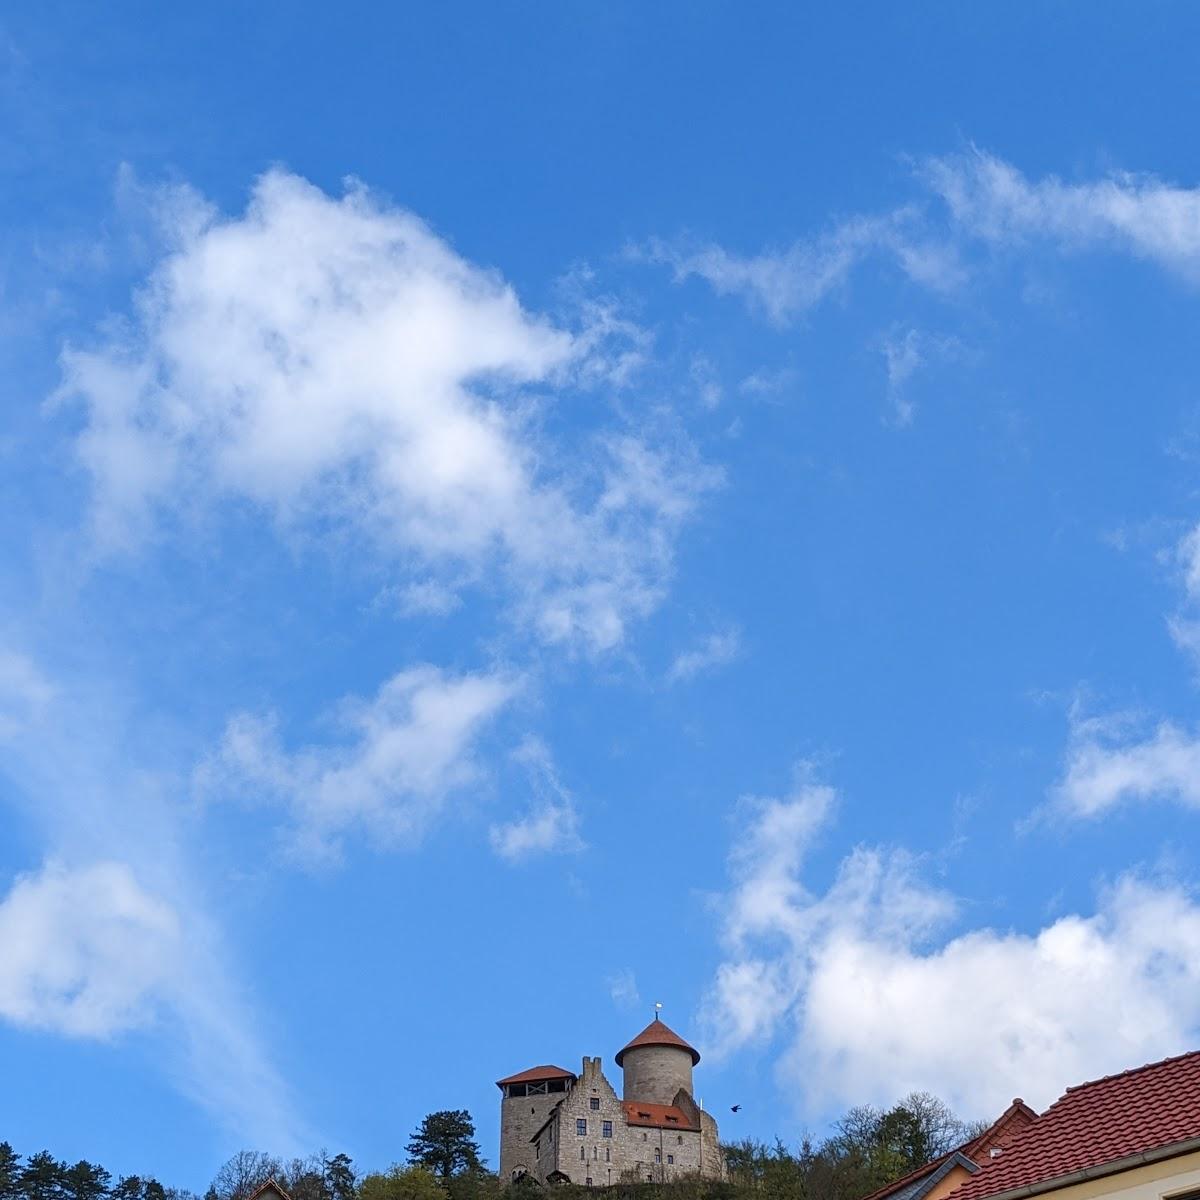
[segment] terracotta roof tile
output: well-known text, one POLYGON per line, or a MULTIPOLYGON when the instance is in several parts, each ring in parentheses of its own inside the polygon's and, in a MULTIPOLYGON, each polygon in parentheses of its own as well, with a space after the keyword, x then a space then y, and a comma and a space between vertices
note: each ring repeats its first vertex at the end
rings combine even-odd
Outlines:
POLYGON ((700 1061, 700 1055, 694 1048, 656 1017, 650 1024, 615 1055, 615 1064, 621 1067, 624 1054, 628 1051, 641 1046, 662 1045, 679 1047, 689 1052, 694 1065, 700 1061))
POLYGON ((1051 1181, 1088 1168, 1094 1168, 1200 1136, 1200 1052, 1192 1052, 1073 1087, 1051 1106, 1000 1156, 981 1163, 982 1170, 954 1192, 954 1200, 975 1200, 1051 1181))
POLYGON ((954 1155, 961 1154, 977 1166, 986 1160, 987 1151, 994 1146, 1006 1148, 1014 1142, 1017 1136, 1037 1118, 1037 1113, 1018 1097, 994 1123, 977 1136, 863 1198, 863 1200, 883 1200, 902 1191, 933 1174, 954 1155))
POLYGON ((687 1113, 681 1107, 636 1101, 623 1101, 622 1105, 628 1125, 685 1130, 696 1130, 687 1113))
POLYGON ((556 1079, 572 1079, 576 1078, 574 1073, 554 1065, 543 1065, 533 1067, 497 1081, 497 1086, 503 1086, 511 1084, 556 1079))
POLYGON ((291 1200, 290 1196, 272 1176, 255 1189, 248 1198, 248 1200, 258 1200, 266 1194, 273 1192, 284 1200, 291 1200))

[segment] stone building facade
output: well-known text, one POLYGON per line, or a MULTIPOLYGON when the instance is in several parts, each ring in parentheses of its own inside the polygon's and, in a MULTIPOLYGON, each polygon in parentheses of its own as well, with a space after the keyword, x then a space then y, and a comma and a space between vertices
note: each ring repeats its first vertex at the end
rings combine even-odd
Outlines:
POLYGON ((584 1057, 579 1075, 555 1066, 535 1067, 497 1082, 502 1092, 500 1178, 509 1183, 525 1176, 545 1185, 563 1181, 599 1187, 626 1181, 668 1181, 688 1176, 722 1178, 725 1169, 715 1120, 698 1106, 693 1097, 692 1069, 701 1056, 657 1018, 617 1054, 614 1062, 624 1070, 620 1097, 602 1071, 600 1058, 584 1057))

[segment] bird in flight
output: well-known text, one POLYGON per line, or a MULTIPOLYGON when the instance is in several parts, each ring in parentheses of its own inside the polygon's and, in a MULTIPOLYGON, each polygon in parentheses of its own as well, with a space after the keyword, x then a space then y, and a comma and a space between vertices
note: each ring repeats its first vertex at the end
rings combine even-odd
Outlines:
POLYGON ((736 1104, 731 1107, 731 1111, 735 1113, 739 1112, 741 1106, 740 1104, 736 1104))

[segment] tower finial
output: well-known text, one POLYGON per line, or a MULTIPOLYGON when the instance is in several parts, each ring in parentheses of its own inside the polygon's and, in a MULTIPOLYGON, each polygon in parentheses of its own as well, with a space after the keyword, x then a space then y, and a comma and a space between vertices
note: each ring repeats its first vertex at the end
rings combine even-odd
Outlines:
POLYGON ((655 1006, 655 1011, 654 1016, 655 1020, 660 1019, 659 1014, 664 1005, 660 1002, 656 1002, 654 1008, 655 1006))

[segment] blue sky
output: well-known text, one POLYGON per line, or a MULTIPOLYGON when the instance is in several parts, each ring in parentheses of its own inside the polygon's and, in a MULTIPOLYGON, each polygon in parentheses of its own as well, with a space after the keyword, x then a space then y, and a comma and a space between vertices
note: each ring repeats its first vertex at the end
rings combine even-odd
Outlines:
POLYGON ((364 1169, 389 1164, 425 1111, 467 1106, 494 1163, 499 1077, 532 1064, 612 1055, 663 1001, 667 1019, 703 1051, 696 1086, 727 1134, 798 1140, 850 1106, 927 1088, 970 1117, 995 1115, 1018 1093, 1039 1107, 1072 1082, 1197 1046, 1200 1035, 1197 665, 1200 654, 1199 168, 1193 143, 1195 10, 1185 6, 867 5, 850 14, 767 4, 361 7, 58 5, 10 8, 0 29, 2 105, 0 692, 0 1138, 199 1189, 235 1149, 347 1150, 364 1169))

